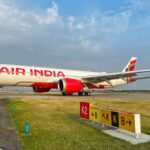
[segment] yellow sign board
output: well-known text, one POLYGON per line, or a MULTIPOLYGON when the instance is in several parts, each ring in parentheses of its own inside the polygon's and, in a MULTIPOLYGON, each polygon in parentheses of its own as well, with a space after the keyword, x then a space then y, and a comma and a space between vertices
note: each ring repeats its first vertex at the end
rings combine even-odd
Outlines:
POLYGON ((135 127, 134 114, 127 113, 123 113, 119 112, 119 128, 134 132, 135 132, 135 127))
POLYGON ((89 120, 97 123, 101 123, 107 125, 122 129, 127 130, 133 132, 137 133, 135 134, 137 135, 141 133, 141 127, 140 118, 140 114, 138 114, 127 112, 122 111, 118 110, 108 109, 100 109, 96 107, 93 107, 91 103, 90 106, 88 102, 88 112, 87 109, 87 103, 82 102, 81 103, 83 107, 79 107, 81 108, 80 112, 81 117, 84 118, 89 119, 89 120), (84 103, 84 105, 82 104, 84 103))
POLYGON ((131 113, 129 113, 118 111, 106 109, 101 109, 101 122, 104 124, 112 126, 123 129, 130 131, 135 132, 135 115, 131 113))
POLYGON ((101 122, 107 125, 112 125, 112 120, 111 111, 109 110, 101 109, 101 122))
POLYGON ((89 118, 91 121, 98 123, 100 123, 100 109, 95 107, 90 107, 89 118))

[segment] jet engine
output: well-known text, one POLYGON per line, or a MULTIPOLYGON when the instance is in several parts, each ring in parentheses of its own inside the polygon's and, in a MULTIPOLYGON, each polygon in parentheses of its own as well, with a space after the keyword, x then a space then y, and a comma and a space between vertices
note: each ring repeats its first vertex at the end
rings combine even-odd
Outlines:
POLYGON ((59 88, 61 92, 65 94, 69 94, 79 92, 83 89, 83 86, 81 81, 76 79, 66 78, 62 78, 64 79, 60 79, 58 85, 59 88))

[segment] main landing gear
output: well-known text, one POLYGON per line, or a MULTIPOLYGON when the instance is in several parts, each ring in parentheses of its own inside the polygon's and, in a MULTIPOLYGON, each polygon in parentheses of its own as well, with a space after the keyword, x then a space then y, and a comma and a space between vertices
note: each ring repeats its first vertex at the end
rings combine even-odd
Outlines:
POLYGON ((65 96, 69 96, 74 94, 72 93, 64 93, 63 91, 62 95, 65 96))
POLYGON ((78 96, 90 96, 90 92, 85 92, 87 91, 83 92, 78 92, 78 96))
MULTIPOLYGON (((82 92, 78 92, 78 96, 90 96, 92 94, 89 92, 86 91, 82 92)), ((62 95, 65 96, 69 96, 74 94, 72 93, 64 93, 63 91, 62 95)))

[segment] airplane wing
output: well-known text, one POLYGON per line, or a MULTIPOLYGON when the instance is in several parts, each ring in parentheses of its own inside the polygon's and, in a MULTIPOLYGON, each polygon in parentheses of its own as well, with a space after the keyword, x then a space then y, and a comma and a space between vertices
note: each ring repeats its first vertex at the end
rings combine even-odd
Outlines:
MULTIPOLYGON (((115 79, 124 78, 130 77, 137 76, 137 74, 150 72, 150 69, 148 69, 146 70, 129 71, 125 72, 111 73, 99 74, 95 75, 87 76, 82 77, 82 81, 83 80, 86 82, 98 83, 100 82, 107 81, 115 79)), ((150 77, 142 77, 144 78, 140 77, 142 78, 137 78, 137 80, 142 79, 150 78, 150 77)))
POLYGON ((146 76, 148 77, 138 77, 134 78, 134 80, 138 80, 145 79, 149 79, 150 77, 150 76, 146 76))

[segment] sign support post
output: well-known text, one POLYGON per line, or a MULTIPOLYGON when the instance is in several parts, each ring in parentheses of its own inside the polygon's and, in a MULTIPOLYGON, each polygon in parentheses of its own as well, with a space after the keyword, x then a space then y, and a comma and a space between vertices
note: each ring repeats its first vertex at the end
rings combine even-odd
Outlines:
POLYGON ((139 138, 139 136, 141 133, 141 125, 140 118, 140 114, 134 114, 135 122, 135 130, 136 138, 139 138))

